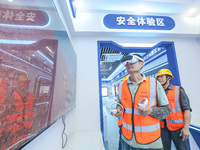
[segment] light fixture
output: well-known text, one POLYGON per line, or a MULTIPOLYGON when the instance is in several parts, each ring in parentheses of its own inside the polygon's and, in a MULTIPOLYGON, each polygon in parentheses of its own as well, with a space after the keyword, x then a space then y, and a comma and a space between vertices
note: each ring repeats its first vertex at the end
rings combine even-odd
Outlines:
POLYGON ((1 38, 0 43, 9 44, 21 44, 19 45, 24 44, 32 44, 36 42, 37 41, 32 41, 18 40, 12 40, 6 39, 2 39, 1 38))
POLYGON ((120 53, 104 53, 101 55, 121 55, 121 51, 120 53))
POLYGON ((47 45, 46 47, 52 54, 53 52, 47 45))
POLYGON ((147 10, 144 5, 140 5, 134 9, 135 12, 139 12, 140 13, 148 11, 147 10))
POLYGON ((83 8, 84 6, 83 2, 79 1, 78 2, 77 0, 76 5, 78 8, 83 8))
POLYGON ((104 60, 100 61, 103 62, 116 62, 113 60, 114 61, 104 60))
POLYGON ((124 56, 121 54, 122 55, 118 54, 108 54, 106 55, 105 56, 105 61, 115 61, 119 60, 124 56))
POLYGON ((36 51, 47 60, 52 64, 54 63, 46 56, 41 52, 38 50, 36 51))
POLYGON ((189 14, 192 14, 196 12, 196 9, 195 8, 191 8, 189 11, 189 14))
POLYGON ((152 47, 157 44, 155 43, 117 43, 120 45, 124 47, 152 47))

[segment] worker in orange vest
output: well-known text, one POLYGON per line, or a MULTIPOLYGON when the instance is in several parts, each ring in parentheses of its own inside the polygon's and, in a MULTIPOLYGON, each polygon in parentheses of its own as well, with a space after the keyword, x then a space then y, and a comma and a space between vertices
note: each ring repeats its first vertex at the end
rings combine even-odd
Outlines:
POLYGON ((162 140, 161 142, 160 120, 166 118, 170 113, 170 109, 168 101, 164 90, 159 82, 154 78, 145 77, 145 75, 141 73, 141 70, 144 65, 144 61, 142 56, 135 54, 125 56, 121 59, 121 63, 126 67, 126 69, 130 76, 129 78, 121 82, 119 86, 118 102, 124 107, 118 106, 116 108, 118 113, 114 114, 112 113, 110 114, 116 117, 123 117, 122 132, 122 140, 121 142, 123 150, 133 150, 137 149, 144 150, 148 149, 161 150, 163 149, 162 140), (143 108, 139 107, 139 103, 144 98, 148 99, 147 106, 143 108))
POLYGON ((171 149, 171 141, 173 141, 175 146, 178 150, 189 150, 188 146, 189 130, 189 126, 191 118, 191 110, 189 100, 183 88, 179 86, 175 86, 171 84, 171 79, 173 79, 173 75, 169 69, 162 69, 158 72, 157 77, 158 81, 161 83, 166 93, 169 103, 171 109, 171 113, 170 114, 165 120, 161 121, 161 135, 164 147, 164 150, 168 150, 171 149))
POLYGON ((16 132, 20 130, 22 126, 24 126, 26 130, 27 129, 31 128, 33 119, 33 98, 34 98, 33 94, 27 91, 29 86, 30 80, 26 75, 22 75, 17 78, 17 88, 14 92, 15 105, 15 109, 12 113, 11 115, 7 116, 7 127, 10 132, 16 132))

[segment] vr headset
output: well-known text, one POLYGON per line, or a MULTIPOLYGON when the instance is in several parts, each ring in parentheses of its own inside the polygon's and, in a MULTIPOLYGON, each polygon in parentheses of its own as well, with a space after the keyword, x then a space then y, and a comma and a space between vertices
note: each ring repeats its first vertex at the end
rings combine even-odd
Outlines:
POLYGON ((138 62, 139 60, 143 62, 144 62, 144 60, 138 56, 133 54, 134 55, 128 55, 124 57, 120 60, 123 65, 126 66, 128 62, 129 63, 134 64, 138 62))

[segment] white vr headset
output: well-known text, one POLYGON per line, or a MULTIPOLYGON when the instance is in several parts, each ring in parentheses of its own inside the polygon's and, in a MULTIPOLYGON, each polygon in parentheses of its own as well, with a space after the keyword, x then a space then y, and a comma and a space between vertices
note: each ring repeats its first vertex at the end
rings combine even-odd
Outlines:
POLYGON ((140 61, 144 62, 144 60, 138 56, 133 54, 134 55, 128 55, 121 59, 121 63, 125 66, 127 65, 127 63, 135 64, 136 63, 140 60, 140 61))

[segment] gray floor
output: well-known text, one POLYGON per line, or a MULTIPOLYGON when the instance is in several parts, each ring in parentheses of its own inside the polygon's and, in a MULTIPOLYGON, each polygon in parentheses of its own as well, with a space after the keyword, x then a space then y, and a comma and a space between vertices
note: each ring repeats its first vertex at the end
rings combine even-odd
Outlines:
POLYGON ((104 131, 104 135, 107 136, 106 140, 104 144, 105 144, 105 150, 118 150, 119 138, 119 128, 117 124, 118 122, 116 117, 111 116, 109 111, 111 111, 107 108, 106 107, 107 117, 106 116, 107 120, 106 122, 107 122, 106 126, 107 124, 107 130, 106 128, 107 132, 105 133, 104 131))

